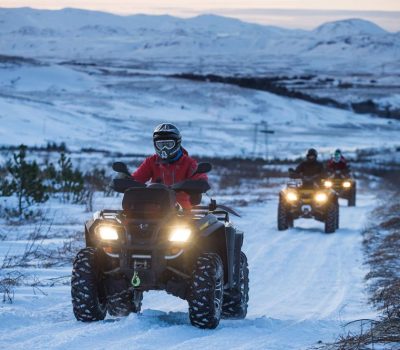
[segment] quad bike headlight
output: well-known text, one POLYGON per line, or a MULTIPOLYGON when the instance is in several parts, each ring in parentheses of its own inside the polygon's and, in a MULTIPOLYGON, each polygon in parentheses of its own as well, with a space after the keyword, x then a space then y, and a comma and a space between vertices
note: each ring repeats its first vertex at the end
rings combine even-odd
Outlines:
POLYGON ((328 199, 328 197, 326 193, 320 192, 315 195, 315 198, 316 202, 321 204, 326 202, 328 199))
POLYGON ((104 225, 99 225, 97 228, 97 233, 100 239, 105 240, 118 240, 118 238, 119 238, 117 229, 115 226, 103 224, 104 225))
POLYGON ((331 188, 333 186, 333 182, 329 180, 327 180, 324 182, 324 186, 327 188, 331 188))
POLYGON ((350 188, 351 186, 351 182, 350 181, 347 181, 343 182, 342 186, 345 188, 350 188))
POLYGON ((296 193, 292 191, 288 192, 287 191, 286 198, 289 202, 294 202, 298 200, 298 196, 297 193, 296 193))
POLYGON ((172 242, 186 242, 188 241, 190 237, 192 232, 190 228, 184 227, 176 227, 174 228, 173 228, 169 236, 169 241, 172 242))

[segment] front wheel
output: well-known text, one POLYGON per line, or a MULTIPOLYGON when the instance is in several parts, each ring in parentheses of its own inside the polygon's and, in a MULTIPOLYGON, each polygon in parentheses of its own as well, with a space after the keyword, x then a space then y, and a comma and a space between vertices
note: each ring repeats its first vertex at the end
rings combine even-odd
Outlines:
POLYGON ((197 258, 192 275, 192 279, 188 298, 189 308, 189 315, 191 324, 196 327, 204 329, 213 329, 217 327, 220 321, 223 298, 224 278, 223 264, 221 259, 218 254, 212 253, 203 253, 197 258))
POLYGON ((249 298, 249 272, 247 258, 245 253, 241 252, 240 257, 240 268, 239 285, 235 288, 225 293, 223 299, 222 312, 223 318, 232 319, 243 319, 246 317, 249 298))
POLYGON ((325 233, 334 233, 336 230, 338 226, 338 222, 339 218, 338 217, 339 211, 339 207, 337 202, 336 201, 332 201, 328 206, 326 211, 325 220, 325 233))
POLYGON ((279 231, 283 231, 288 229, 293 226, 293 219, 292 219, 287 207, 283 200, 280 198, 278 206, 277 221, 277 227, 279 231))
POLYGON ((104 286, 99 279, 96 263, 96 249, 92 248, 86 248, 79 251, 74 261, 73 266, 71 282, 71 293, 73 309, 74 314, 77 320, 87 322, 103 320, 107 314, 105 290, 104 286))

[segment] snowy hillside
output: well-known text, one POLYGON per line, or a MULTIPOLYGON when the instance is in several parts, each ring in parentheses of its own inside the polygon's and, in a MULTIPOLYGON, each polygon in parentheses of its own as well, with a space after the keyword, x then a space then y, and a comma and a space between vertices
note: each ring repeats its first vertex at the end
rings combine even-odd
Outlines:
POLYGON ((270 157, 284 158, 298 156, 311 146, 316 147, 327 154, 338 147, 351 152, 358 148, 397 146, 400 122, 360 115, 347 111, 320 106, 263 92, 227 85, 186 81, 155 75, 139 75, 130 70, 104 67, 88 67, 61 65, 23 65, 8 66, 0 70, 0 131, 1 143, 7 145, 17 145, 23 142, 29 145, 42 145, 52 141, 64 141, 71 149, 92 148, 129 153, 152 153, 151 133, 156 124, 166 121, 173 121, 181 128, 184 136, 184 144, 192 153, 199 154, 231 156, 264 156, 268 152, 270 157), (276 132, 269 136, 267 148, 264 134, 255 137, 255 128, 260 132, 268 127, 276 132))
POLYGON ((119 16, 104 13, 70 9, 55 11, 47 11, 23 8, 19 9, 0 9, 0 54, 31 57, 102 61, 116 59, 144 68, 154 65, 153 68, 175 70, 188 69, 206 72, 239 72, 243 74, 247 72, 269 72, 273 69, 279 69, 285 72, 301 72, 307 69, 322 70, 371 71, 374 67, 399 61, 400 55, 400 40, 398 35, 387 32, 371 22, 354 19, 325 24, 312 31, 292 30, 246 23, 233 19, 211 15, 205 15, 187 19, 176 18, 169 16, 149 16, 145 15, 119 16), (326 54, 333 58, 327 60, 326 54))

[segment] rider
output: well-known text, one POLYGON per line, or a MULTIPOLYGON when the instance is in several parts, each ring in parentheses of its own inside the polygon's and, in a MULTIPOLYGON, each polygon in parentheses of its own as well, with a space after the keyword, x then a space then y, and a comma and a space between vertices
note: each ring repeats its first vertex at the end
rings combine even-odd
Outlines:
MULTIPOLYGON (((294 171, 295 174, 301 175, 305 177, 313 177, 313 178, 308 185, 320 179, 324 176, 324 168, 323 163, 317 160, 318 156, 318 152, 314 148, 310 148, 307 152, 306 156, 306 160, 302 161, 296 168, 294 171)), ((303 182, 304 184, 304 179, 303 182)))
MULTIPOLYGON (((207 174, 199 174, 193 175, 197 167, 197 162, 189 156, 187 151, 181 145, 181 134, 177 127, 172 124, 164 123, 157 126, 153 133, 153 141, 155 149, 155 154, 145 159, 144 161, 132 175, 133 179, 139 182, 145 183, 150 180, 154 183, 162 183, 166 185, 171 185, 187 179, 202 180, 208 181, 207 174)), ((185 209, 190 209, 192 206, 190 196, 183 192, 178 192, 176 197, 179 204, 185 209)))
POLYGON ((336 149, 330 160, 328 161, 327 166, 327 171, 331 173, 335 173, 337 171, 344 175, 348 175, 349 171, 350 173, 350 168, 347 162, 340 149, 336 149))

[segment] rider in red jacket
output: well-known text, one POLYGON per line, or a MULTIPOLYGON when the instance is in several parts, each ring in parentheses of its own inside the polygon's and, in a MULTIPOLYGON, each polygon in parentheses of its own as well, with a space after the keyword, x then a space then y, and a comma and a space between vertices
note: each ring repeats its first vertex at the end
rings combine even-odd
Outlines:
POLYGON ((350 169, 347 163, 347 161, 339 149, 337 149, 331 159, 328 161, 327 166, 327 170, 329 173, 333 173, 339 170, 341 174, 346 175, 350 172, 350 169))
MULTIPOLYGON (((181 135, 179 131, 174 125, 165 123, 157 126, 153 133, 153 140, 156 153, 146 159, 132 175, 136 181, 144 183, 150 181, 154 183, 162 183, 166 185, 171 185, 190 178, 196 180, 208 180, 207 174, 197 174, 192 176, 197 167, 197 162, 189 156, 187 151, 181 145, 181 135)), ((183 192, 177 192, 177 202, 185 209, 191 209, 191 204, 189 195, 183 192)))

